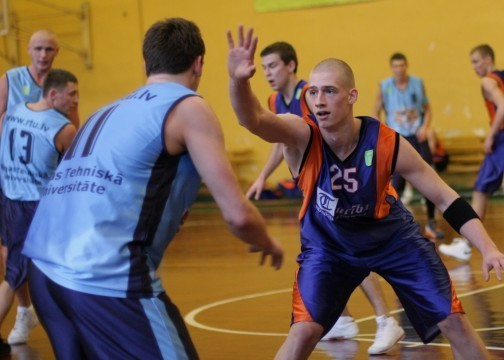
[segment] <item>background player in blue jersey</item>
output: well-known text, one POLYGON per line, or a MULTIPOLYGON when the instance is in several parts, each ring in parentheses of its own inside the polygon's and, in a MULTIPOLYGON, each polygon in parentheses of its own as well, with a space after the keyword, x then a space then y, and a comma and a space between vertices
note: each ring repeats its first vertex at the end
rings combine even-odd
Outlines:
POLYGON ((276 115, 262 108, 251 88, 249 80, 255 72, 254 57, 257 41, 250 29, 245 36, 240 26, 237 47, 228 31, 229 53, 228 62, 231 102, 241 124, 265 141, 284 144, 284 156, 305 197, 300 216, 302 246, 293 294, 293 322, 286 340, 277 354, 278 359, 307 359, 318 341, 336 321, 352 292, 371 271, 377 272, 391 284, 399 298, 411 323, 424 342, 430 342, 441 331, 450 342, 453 353, 457 359, 485 359, 489 356, 481 340, 470 324, 454 291, 448 274, 431 241, 422 235, 411 213, 403 206, 390 182, 393 172, 397 171, 434 202, 452 226, 467 237, 482 252, 484 277, 488 279, 490 270, 494 268, 500 281, 504 265, 504 256, 489 237, 472 208, 441 180, 430 165, 424 162, 414 148, 396 132, 370 117, 353 117, 353 106, 358 97, 352 70, 342 60, 328 59, 318 64, 309 77, 308 101, 314 114, 304 118, 290 114, 276 115))
MULTIPOLYGON (((276 42, 265 47, 261 52, 261 63, 265 76, 272 89, 276 91, 268 98, 268 109, 277 114, 291 113, 302 117, 311 113, 306 100, 306 92, 308 88, 306 81, 297 79, 298 60, 296 52, 292 45, 286 42, 276 42)), ((374 342, 368 351, 374 354, 385 353, 394 346, 404 334, 403 330, 389 314, 389 310, 377 278, 375 274, 371 274, 362 282, 362 288, 375 310, 377 317, 377 333, 374 342)), ((266 180, 279 165, 283 159, 283 144, 274 144, 267 162, 256 180, 245 195, 249 198, 253 196, 258 200, 264 188, 266 180)), ((357 336, 359 330, 357 324, 346 307, 332 329, 324 336, 321 340, 348 339, 357 336)))
MULTIPOLYGON (((28 45, 28 51, 31 61, 29 65, 17 67, 9 70, 0 77, 0 115, 19 103, 36 102, 42 98, 42 85, 45 77, 52 67, 54 61, 59 51, 58 43, 55 34, 49 30, 37 30, 31 36, 28 45)), ((77 128, 79 125, 78 107, 74 107, 69 115, 71 121, 77 128)), ((15 328, 22 328, 28 326, 28 323, 23 323, 25 318, 20 308, 20 315, 16 321, 15 328)), ((27 296, 27 292, 21 291, 16 294, 19 304, 26 304, 30 299, 22 297, 27 296)), ((7 248, 2 238, 2 258, 5 270, 5 259, 7 259, 7 248)))
MULTIPOLYGON (((2 122, 0 149, 0 176, 2 204, 0 211, 0 218, 2 222, 2 237, 6 242, 8 253, 6 261, 5 279, 0 285, 0 324, 2 323, 12 304, 14 293, 24 292, 24 296, 19 296, 25 301, 19 303, 16 323, 8 338, 8 344, 16 344, 26 342, 30 331, 38 322, 27 293, 26 281, 28 260, 21 252, 30 223, 44 188, 52 176, 63 153, 69 146, 76 132, 76 128, 70 122, 66 115, 76 108, 78 103, 78 89, 76 77, 65 70, 51 70, 45 78, 42 91, 42 99, 34 103, 20 103, 8 109, 4 114, 2 122)), ((2 342, 0 346, 0 351, 7 346, 2 342)))
MULTIPOLYGON (((484 219, 489 196, 502 187, 504 168, 504 71, 496 69, 494 50, 488 44, 483 44, 472 49, 470 53, 471 62, 476 73, 481 79, 482 93, 490 119, 490 128, 484 143, 485 156, 475 183, 472 198, 472 206, 480 218, 484 219)), ((455 238, 451 244, 440 244, 439 249, 442 254, 453 257, 461 261, 469 261, 472 252, 471 247, 467 240, 463 238, 455 238)))
MULTIPOLYGON (((373 110, 373 117, 380 120, 380 113, 384 110, 386 117, 386 124, 407 139, 420 154, 427 163, 432 164, 432 156, 427 139, 427 131, 431 125, 432 113, 429 101, 426 93, 424 81, 420 78, 407 73, 408 64, 405 55, 400 53, 395 53, 390 58, 390 67, 393 75, 380 83, 378 93, 373 110)), ((426 197, 427 216, 428 220, 425 226, 425 235, 438 240, 444 236, 437 226, 435 218, 435 208, 433 203, 426 197)), ((400 175, 395 174, 391 182, 400 194, 405 189, 405 181, 400 175)))
MULTIPOLYGON (((297 78, 298 61, 296 52, 292 45, 286 42, 275 42, 262 50, 260 55, 264 74, 271 87, 275 92, 268 99, 268 106, 269 110, 277 114, 286 113, 293 113, 302 116, 310 113, 305 98, 305 94, 307 87, 307 83, 303 80, 297 78)), ((263 192, 266 180, 280 164, 283 159, 282 144, 273 144, 272 150, 266 163, 260 173, 258 177, 249 189, 245 195, 249 198, 253 196, 257 201, 263 192)))
POLYGON ((283 251, 267 233, 264 220, 258 211, 242 193, 226 155, 221 127, 209 104, 196 93, 202 75, 205 46, 198 27, 192 22, 177 17, 154 23, 146 33, 143 48, 147 79, 146 85, 97 111, 80 130, 45 190, 32 223, 25 243, 24 252, 32 261, 30 269, 30 289, 39 318, 47 332, 57 358, 64 359, 134 358, 149 359, 194 359, 198 356, 179 311, 166 294, 156 273, 166 248, 174 237, 185 215, 196 198, 202 178, 215 199, 233 233, 262 255, 262 263, 271 254, 271 265, 277 269, 281 266, 283 251))
MULTIPOLYGON (((54 61, 59 51, 58 43, 55 34, 49 30, 38 30, 31 35, 28 45, 28 51, 31 61, 28 66, 23 66, 11 69, 0 77, 0 113, 4 112, 14 105, 20 102, 37 102, 42 96, 42 84, 46 75, 51 69, 54 61)), ((72 123, 78 128, 79 124, 78 108, 74 108, 69 116, 72 123)))

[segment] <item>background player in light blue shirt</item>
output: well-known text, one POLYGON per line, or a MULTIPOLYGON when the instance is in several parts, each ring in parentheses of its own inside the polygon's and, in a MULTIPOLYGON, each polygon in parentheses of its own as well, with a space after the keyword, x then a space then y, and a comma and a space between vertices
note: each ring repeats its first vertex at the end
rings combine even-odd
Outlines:
POLYGON ((143 48, 147 77, 146 85, 97 111, 79 131, 44 192, 28 234, 23 253, 32 259, 30 270, 30 289, 38 315, 49 336, 57 358, 66 359, 132 358, 151 359, 194 359, 198 357, 180 313, 165 293, 156 272, 165 250, 175 235, 182 220, 195 199, 200 186, 200 175, 214 197, 233 233, 265 256, 272 255, 272 266, 280 268, 284 252, 266 231, 264 220, 258 211, 243 195, 226 155, 222 132, 218 120, 209 106, 196 92, 202 75, 205 47, 198 26, 179 17, 155 23, 146 33, 143 48))
MULTIPOLYGON (((10 108, 20 103, 24 103, 29 102, 33 103, 39 101, 42 97, 42 85, 45 77, 52 67, 54 61, 59 52, 59 47, 57 39, 54 33, 49 30, 37 30, 31 36, 28 45, 27 51, 30 57, 31 63, 27 66, 21 66, 9 70, 0 77, 0 115, 10 108)), ((69 117, 74 126, 79 127, 79 122, 78 107, 73 108, 69 117)), ((2 238, 2 262, 5 270, 5 261, 7 257, 7 248, 2 238)), ((19 291, 16 295, 19 304, 27 303, 28 299, 22 298, 26 294, 19 291)), ((20 316, 16 321, 15 327, 24 327, 23 321, 24 317, 20 316)))
POLYGON ((34 103, 20 103, 9 108, 4 114, 2 121, 2 129, 0 145, 0 176, 2 204, 0 211, 0 218, 3 224, 2 234, 8 249, 6 264, 5 279, 0 285, 0 325, 12 304, 14 292, 25 292, 19 298, 28 300, 20 303, 18 309, 18 321, 8 337, 8 343, 15 344, 26 342, 29 332, 38 322, 31 305, 27 290, 26 281, 28 260, 21 254, 26 234, 35 210, 46 185, 53 176, 58 163, 64 151, 68 148, 76 133, 76 128, 70 122, 66 115, 76 108, 78 103, 78 93, 77 80, 73 74, 63 70, 50 70, 45 79, 42 91, 42 99, 34 103))
MULTIPOLYGON (((431 125, 432 113, 423 80, 418 77, 408 74, 408 63, 405 55, 401 53, 394 53, 389 60, 391 70, 393 75, 380 82, 378 92, 372 114, 374 118, 380 119, 380 112, 385 111, 386 124, 408 140, 426 162, 432 165, 432 155, 429 148, 427 138, 427 131, 431 125)), ((426 197, 427 216, 428 220, 425 226, 425 235, 435 239, 441 239, 445 235, 438 229, 435 217, 435 205, 426 197)), ((405 180, 395 173, 391 183, 401 195, 405 187, 405 180)))

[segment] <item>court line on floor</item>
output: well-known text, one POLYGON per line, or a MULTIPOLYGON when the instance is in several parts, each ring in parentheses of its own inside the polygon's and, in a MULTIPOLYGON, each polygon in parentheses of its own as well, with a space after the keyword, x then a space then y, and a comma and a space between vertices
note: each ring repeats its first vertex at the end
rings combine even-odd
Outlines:
MULTIPOLYGON (((282 289, 257 293, 253 294, 230 298, 212 303, 196 308, 185 315, 184 319, 186 323, 194 327, 210 331, 232 334, 262 336, 279 336, 286 337, 287 333, 258 332, 254 331, 249 331, 233 330, 209 326, 200 323, 195 319, 197 315, 209 309, 230 303, 267 296, 280 294, 293 291, 291 287, 290 288, 282 289)), ((499 284, 491 287, 475 290, 458 295, 459 299, 465 297, 484 292, 495 290, 504 287, 504 284, 499 284)), ((356 320, 357 323, 375 319, 375 315, 357 319, 356 320)), ((423 343, 402 341, 401 343, 410 345, 411 346, 417 346, 424 345, 423 343)), ((475 331, 483 331, 498 330, 501 328, 487 328, 483 329, 478 329, 475 331)), ((431 343, 427 345, 438 346, 449 346, 449 344, 431 343)), ((487 347, 487 349, 494 350, 504 350, 504 348, 498 347, 487 347)), ((398 313, 405 310, 402 308, 391 311, 392 314, 398 313)), ((373 341, 373 339, 356 338, 356 340, 369 341, 373 341)))

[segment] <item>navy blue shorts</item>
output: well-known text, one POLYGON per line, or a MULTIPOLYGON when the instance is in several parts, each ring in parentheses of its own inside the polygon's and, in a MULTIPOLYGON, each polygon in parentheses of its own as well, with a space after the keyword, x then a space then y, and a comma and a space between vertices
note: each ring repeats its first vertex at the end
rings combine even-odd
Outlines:
POLYGON ((343 310, 351 294, 371 271, 378 273, 392 286, 403 306, 407 316, 423 342, 427 343, 433 340, 440 332, 437 324, 452 313, 463 312, 460 302, 456 296, 448 273, 437 252, 433 243, 424 237, 406 240, 398 247, 385 246, 373 254, 356 258, 345 255, 311 250, 304 253, 300 262, 293 293, 293 322, 312 321, 319 323, 324 327, 324 334, 331 329, 343 310))
POLYGON ((23 249, 25 239, 30 225, 38 205, 38 201, 18 201, 9 199, 0 192, 0 202, 1 206, 0 211, 0 222, 3 224, 0 230, 2 238, 8 250, 8 254, 6 260, 5 279, 9 284, 12 289, 16 290, 26 281, 27 273, 27 267, 28 259, 21 253, 23 249))
POLYGON ((486 154, 478 174, 478 176, 475 182, 474 189, 484 193, 490 195, 499 189, 502 185, 504 169, 504 131, 501 130, 495 137, 494 141, 493 152, 490 154, 486 154))
POLYGON ((56 358, 65 360, 98 359, 199 359, 179 311, 165 293, 156 297, 135 299, 129 298, 117 298, 88 294, 68 289, 55 283, 30 262, 29 269, 29 287, 33 303, 40 320, 50 339, 56 358))

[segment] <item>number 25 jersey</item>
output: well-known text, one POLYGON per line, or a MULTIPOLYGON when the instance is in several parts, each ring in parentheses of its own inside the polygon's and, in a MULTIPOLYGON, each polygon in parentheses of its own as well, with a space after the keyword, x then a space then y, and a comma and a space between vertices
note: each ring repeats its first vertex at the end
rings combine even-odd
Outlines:
POLYGON ((299 216, 301 223, 301 239, 303 251, 310 250, 321 250, 334 251, 354 256, 364 255, 380 246, 391 244, 421 235, 411 213, 403 206, 390 182, 396 161, 399 143, 399 134, 378 121, 369 117, 360 117, 361 125, 358 143, 353 152, 344 160, 340 160, 323 140, 320 130, 310 117, 304 117, 311 129, 312 134, 310 143, 306 151, 298 180, 298 185, 304 194, 304 201, 299 216))

